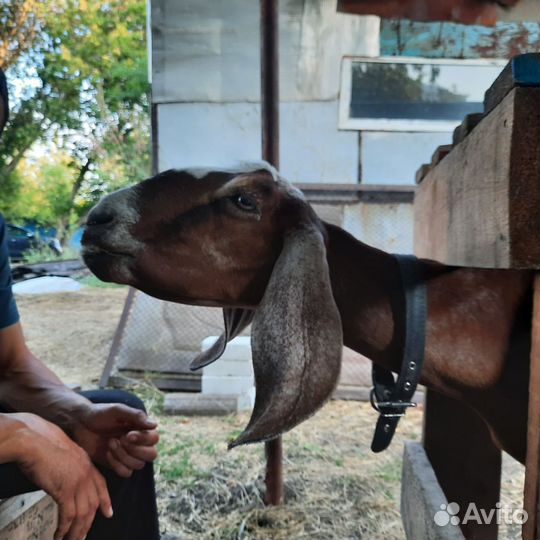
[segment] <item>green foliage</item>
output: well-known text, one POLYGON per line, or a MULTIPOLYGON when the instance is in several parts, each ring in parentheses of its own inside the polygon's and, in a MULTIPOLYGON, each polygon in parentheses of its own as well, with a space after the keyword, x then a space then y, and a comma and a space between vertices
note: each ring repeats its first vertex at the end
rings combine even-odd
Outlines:
POLYGON ((161 440, 158 445, 159 457, 158 465, 160 474, 168 481, 183 480, 185 485, 192 483, 199 479, 207 476, 208 474, 194 465, 192 457, 195 453, 199 454, 203 453, 213 456, 216 452, 216 448, 214 444, 198 439, 193 439, 188 437, 181 441, 173 443, 161 440))
MULTIPOLYGON (((31 14, 19 26, 19 34, 25 38, 26 47, 22 55, 0 53, 0 67, 10 67, 7 72, 11 97, 11 118, 0 146, 0 211, 10 216, 32 219, 65 230, 105 193, 148 175, 150 148, 147 69, 145 34, 146 22, 146 0, 16 0, 18 9, 31 14), (63 157, 59 162, 47 164, 30 183, 26 175, 22 173, 29 150, 36 148, 55 149, 54 154, 63 157)), ((0 18, 9 16, 9 1, 0 0, 0 18)), ((9 27, 0 27, 0 43, 9 41, 9 27)))
POLYGON ((32 220, 41 224, 65 228, 69 223, 64 223, 65 216, 70 214, 72 206, 71 200, 72 192, 73 176, 76 172, 73 166, 69 155, 64 152, 55 151, 50 154, 21 160, 19 165, 13 176, 19 180, 18 195, 11 203, 5 212, 7 218, 16 221, 32 220))
POLYGON ((29 264, 53 261, 59 261, 75 259, 79 258, 79 254, 78 251, 70 247, 64 248, 63 252, 59 255, 54 252, 50 247, 45 245, 28 250, 24 253, 23 262, 29 264))
POLYGON ((119 284, 101 281, 100 279, 93 275, 89 275, 78 280, 83 285, 96 288, 121 288, 126 286, 120 285, 119 284))
POLYGON ((32 44, 39 28, 39 16, 42 12, 42 6, 38 0, 0 0, 0 26, 3 38, 0 42, 0 66, 7 67, 15 62, 32 44))

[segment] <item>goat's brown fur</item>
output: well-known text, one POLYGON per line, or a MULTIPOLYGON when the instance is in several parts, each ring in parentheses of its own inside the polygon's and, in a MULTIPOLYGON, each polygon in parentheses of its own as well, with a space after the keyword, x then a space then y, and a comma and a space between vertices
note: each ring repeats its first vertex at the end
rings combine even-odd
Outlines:
MULTIPOLYGON (((319 231, 325 243, 332 291, 341 319, 344 344, 393 371, 399 371, 403 349, 404 307, 398 266, 392 256, 362 243, 338 227, 320 222, 311 208, 295 190, 264 169, 247 173, 212 172, 197 180, 189 172, 169 171, 135 186, 128 194, 139 215, 128 227, 134 241, 129 246, 115 240, 114 231, 123 218, 117 211, 120 194, 109 197, 91 212, 83 241, 86 260, 92 270, 102 279, 130 284, 162 299, 191 304, 257 309, 282 249, 285 236, 295 230, 309 228, 319 231), (234 197, 244 195, 254 202, 256 210, 248 213, 235 206, 234 197)), ((468 404, 486 421, 497 445, 521 461, 525 461, 529 365, 532 272, 525 271, 454 268, 425 260, 424 264, 428 293, 428 317, 425 361, 421 382, 440 393, 468 404)))

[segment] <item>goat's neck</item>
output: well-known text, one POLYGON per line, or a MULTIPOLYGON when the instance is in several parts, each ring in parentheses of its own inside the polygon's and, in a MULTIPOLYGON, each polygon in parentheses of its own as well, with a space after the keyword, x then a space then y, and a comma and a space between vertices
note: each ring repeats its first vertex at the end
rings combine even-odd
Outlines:
POLYGON ((392 255, 361 243, 345 231, 335 226, 326 224, 329 239, 327 257, 334 296, 341 315, 345 345, 366 356, 376 363, 394 371, 400 370, 403 342, 403 306, 401 280, 397 263, 392 255))

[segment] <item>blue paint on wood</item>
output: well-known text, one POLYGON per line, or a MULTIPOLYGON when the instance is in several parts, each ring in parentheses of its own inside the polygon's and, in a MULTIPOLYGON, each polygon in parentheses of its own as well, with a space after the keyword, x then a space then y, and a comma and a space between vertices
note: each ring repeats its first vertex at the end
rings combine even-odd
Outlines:
POLYGON ((524 86, 538 86, 540 83, 540 54, 529 53, 518 56, 512 59, 511 63, 513 79, 517 85, 524 86))
POLYGON ((529 52, 536 52, 540 50, 540 24, 531 22, 519 23, 515 22, 505 23, 498 23, 493 27, 488 27, 476 25, 464 25, 445 22, 429 23, 404 20, 394 20, 382 19, 381 24, 381 32, 380 37, 381 55, 388 56, 412 56, 436 58, 510 58, 517 55, 529 52))

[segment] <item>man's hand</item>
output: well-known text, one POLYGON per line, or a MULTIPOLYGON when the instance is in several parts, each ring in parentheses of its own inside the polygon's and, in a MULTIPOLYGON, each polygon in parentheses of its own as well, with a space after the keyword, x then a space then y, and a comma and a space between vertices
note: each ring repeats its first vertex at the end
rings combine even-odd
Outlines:
POLYGON ((75 441, 86 451, 93 461, 109 467, 122 477, 128 477, 136 470, 142 469, 146 462, 150 462, 156 459, 157 455, 156 445, 159 439, 156 423, 148 418, 144 412, 121 404, 92 404, 78 419, 77 423, 72 427, 72 435, 75 441))
POLYGON ((79 540, 85 537, 93 522, 98 507, 106 517, 111 517, 113 513, 110 499, 105 480, 92 463, 86 452, 69 438, 61 429, 36 415, 25 413, 14 413, 6 416, 18 423, 17 436, 17 446, 21 450, 16 460, 23 473, 36 485, 50 494, 59 506, 59 521, 54 540, 67 539, 79 540))

